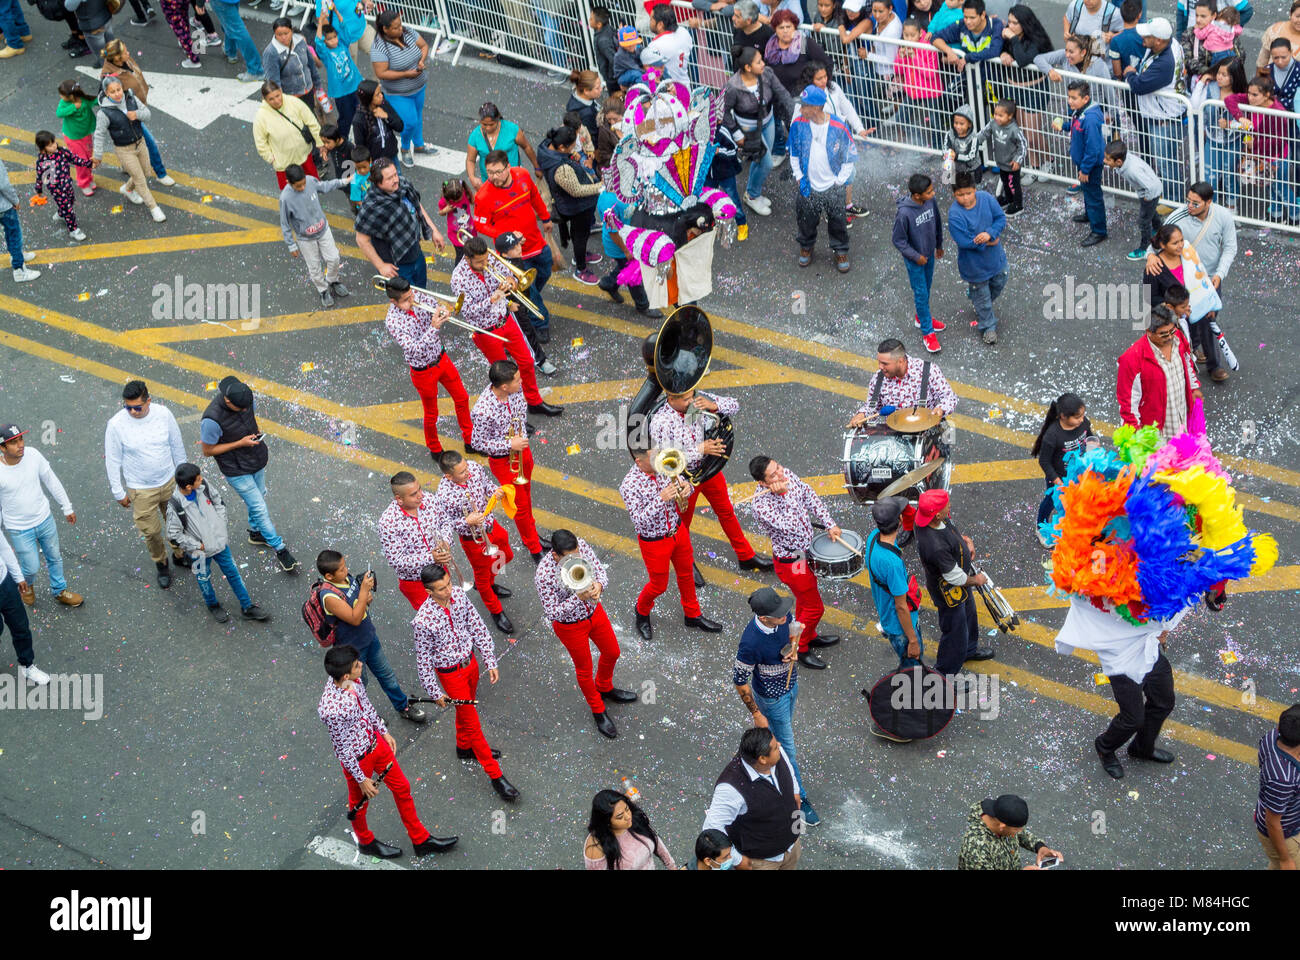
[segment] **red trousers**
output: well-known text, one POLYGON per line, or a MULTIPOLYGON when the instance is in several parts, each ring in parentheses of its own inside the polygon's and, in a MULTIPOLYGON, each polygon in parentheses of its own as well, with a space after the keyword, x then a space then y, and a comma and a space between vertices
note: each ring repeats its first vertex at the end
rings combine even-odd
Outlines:
POLYGON ((525 399, 530 406, 542 403, 543 399, 538 389, 533 354, 515 318, 511 315, 503 325, 491 332, 508 339, 508 343, 504 344, 494 338, 475 333, 471 338, 490 363, 506 358, 508 351, 510 357, 519 367, 523 384, 525 399))
POLYGON ((457 369, 448 354, 444 352, 438 363, 420 371, 410 369, 410 378, 421 400, 424 415, 423 423, 426 446, 431 452, 440 453, 442 448, 437 428, 439 416, 438 399, 439 383, 443 386, 453 401, 464 444, 469 446, 472 428, 468 395, 457 369))
POLYGON ((791 590, 795 598, 795 619, 805 626, 799 640, 799 653, 807 652, 810 641, 817 637, 817 627, 824 613, 824 607, 816 579, 804 557, 791 561, 782 560, 773 556, 775 572, 779 580, 791 590))
MULTIPOLYGON (((457 705, 455 711, 456 745, 458 749, 472 749, 477 759, 492 780, 502 776, 500 766, 491 754, 491 748, 482 730, 476 707, 472 705, 457 705)), ((479 677, 479 670, 477 659, 473 657, 468 665, 448 673, 438 672, 438 681, 449 698, 456 699, 475 699, 479 677)))
POLYGON ((553 629, 573 660, 579 687, 593 713, 604 713, 605 705, 601 694, 612 689, 614 667, 620 655, 620 649, 613 629, 602 605, 598 604, 590 617, 575 623, 552 622, 553 629), (590 646, 593 642, 599 655, 593 682, 593 665, 590 646))
POLYGON ((399 590, 408 600, 414 609, 418 610, 428 598, 428 594, 421 581, 399 580, 399 590))
POLYGON ((684 612, 686 617, 700 617, 701 612, 696 593, 692 569, 693 552, 688 529, 684 524, 679 524, 676 533, 671 537, 656 541, 647 541, 638 537, 638 541, 650 580, 639 594, 636 604, 636 612, 643 616, 649 615, 657 597, 666 591, 668 586, 670 565, 675 573, 684 612))
MULTIPOLYGON (((386 741, 378 736, 375 748, 358 762, 367 777, 372 777, 393 762, 383 782, 392 792, 403 824, 413 844, 423 843, 430 835, 419 819, 412 796, 409 782, 402 771, 386 741)), ((358 841, 362 844, 369 844, 376 838, 367 825, 368 805, 360 810, 352 823, 358 841)), ((348 789, 349 807, 354 806, 363 799, 362 791, 347 769, 343 767, 348 789)))
POLYGON ((703 483, 695 487, 686 510, 682 516, 681 523, 688 528, 701 493, 713 509, 722 528, 738 560, 743 561, 751 559, 755 556, 755 551, 747 539, 737 519, 723 474, 719 472, 703 483))
POLYGON ((501 523, 494 523, 487 533, 488 540, 498 548, 500 552, 491 558, 485 554, 485 547, 470 539, 461 537, 461 544, 472 568, 475 587, 488 611, 493 614, 502 612, 501 603, 492 588, 495 578, 514 557, 510 546, 508 534, 501 523))
MULTIPOLYGON (((540 540, 532 513, 531 496, 532 484, 514 485, 515 474, 509 470, 509 459, 492 457, 489 461, 490 470, 501 484, 514 486, 517 512, 514 521, 522 542, 530 554, 538 553, 541 549, 540 540)), ((531 479, 534 465, 531 450, 526 448, 522 452, 522 476, 531 479)))
MULTIPOLYGON (((320 177, 311 156, 309 155, 305 161, 300 165, 307 176, 320 177)), ((284 171, 276 171, 277 184, 282 191, 287 184, 287 178, 284 171)))

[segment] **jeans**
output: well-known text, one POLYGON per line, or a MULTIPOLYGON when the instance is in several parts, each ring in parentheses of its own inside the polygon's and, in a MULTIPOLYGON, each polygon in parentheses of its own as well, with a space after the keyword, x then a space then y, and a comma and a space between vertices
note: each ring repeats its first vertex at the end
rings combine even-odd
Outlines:
MULTIPOLYGON (((766 148, 763 156, 760 161, 751 162, 746 187, 746 194, 753 199, 761 196, 764 183, 773 166, 774 160, 773 151, 776 133, 776 122, 774 117, 766 122, 758 132, 766 148)), ((752 137, 756 131, 746 132, 746 137, 752 137)))
POLYGON ((206 604, 210 607, 218 606, 218 600, 211 584, 212 564, 216 564, 224 574, 242 610, 248 609, 253 604, 228 546, 212 557, 200 557, 195 559, 192 569, 206 604))
POLYGON ((9 530, 9 538, 23 574, 29 584, 33 584, 40 565, 38 550, 45 556, 48 569, 52 596, 58 597, 66 588, 55 517, 52 513, 38 526, 22 530, 9 530))
POLYGON ((1296 199, 1296 188, 1293 178, 1292 162, 1288 159, 1284 158, 1276 161, 1269 214, 1278 219, 1288 216, 1295 217, 1300 215, 1300 206, 1296 199))
POLYGON ((560 31, 559 22, 554 13, 538 7, 534 12, 542 29, 543 40, 552 64, 558 67, 567 67, 566 57, 565 38, 560 31))
POLYGON ((1159 219, 1157 213, 1159 198, 1149 200, 1139 199, 1138 222, 1139 241, 1138 248, 1144 249, 1150 245, 1158 228, 1159 219))
POLYGON ((1054 507, 1053 500, 1051 494, 1055 486, 1054 482, 1050 481, 1045 481, 1046 485, 1045 493, 1038 509, 1036 523, 1040 525, 1045 522, 1051 517, 1054 507))
POLYGON ((254 473, 240 476, 226 477, 227 482, 239 495, 246 505, 250 528, 261 534, 272 550, 279 551, 283 546, 283 540, 278 534, 270 517, 266 501, 265 468, 254 473))
POLYGON ((16 208, 12 208, 0 214, 0 224, 3 228, 6 247, 11 257, 13 270, 21 270, 24 264, 22 231, 16 208))
POLYGON ((934 258, 932 253, 924 266, 917 264, 909 259, 903 258, 913 296, 916 315, 920 322, 923 337, 933 333, 930 299, 934 273, 934 258))
POLYGON ((385 102, 391 104, 392 108, 400 117, 403 123, 403 129, 400 134, 400 144, 402 149, 407 149, 413 145, 421 147, 425 145, 423 130, 423 110, 427 86, 410 95, 393 95, 385 92, 385 102))
MULTIPOLYGON (((609 257, 612 264, 610 271, 598 283, 600 289, 610 292, 616 292, 619 285, 617 278, 619 274, 629 261, 624 257, 609 257)), ((643 283, 627 287, 637 311, 645 311, 649 309, 649 302, 643 283)))
POLYGON ((234 57, 237 51, 244 59, 247 73, 258 78, 263 75, 261 52, 252 39, 242 19, 238 3, 230 3, 225 0, 213 0, 207 7, 220 23, 225 35, 223 48, 226 57, 234 57))
POLYGON ((804 197, 801 192, 796 194, 796 219, 797 223, 796 240, 801 249, 812 250, 815 244, 819 222, 824 214, 826 220, 829 243, 832 251, 837 254, 847 254, 849 250, 845 204, 845 187, 835 186, 825 191, 810 191, 810 196, 804 197))
POLYGON ((536 255, 521 259, 520 266, 524 269, 536 269, 536 278, 533 285, 524 293, 541 314, 541 318, 534 317, 530 313, 528 318, 535 330, 541 332, 549 329, 550 321, 549 311, 542 297, 542 291, 553 273, 554 259, 549 244, 544 244, 541 250, 536 255))
POLYGON ((726 193, 736 206, 737 212, 735 219, 737 226, 746 224, 747 220, 743 205, 740 197, 735 175, 718 181, 710 175, 705 180, 705 186, 710 188, 719 189, 726 193))
POLYGON ((918 657, 909 659, 906 654, 908 642, 904 634, 886 633, 886 637, 894 651, 899 658, 899 669, 921 663, 921 658, 924 654, 924 641, 918 625, 913 625, 918 642, 918 657))
POLYGON ((797 703, 798 681, 794 679, 788 691, 773 699, 764 698, 754 689, 753 694, 756 704, 768 722, 770 731, 780 744, 789 758, 800 787, 802 797, 807 795, 806 785, 797 764, 792 725, 792 717, 797 703))
POLYGON ((1226 143, 1217 143, 1211 139, 1206 139, 1205 146, 1206 177, 1215 190, 1216 200, 1227 206, 1236 206, 1239 192, 1239 187, 1236 175, 1237 151, 1234 145, 1226 143))
POLYGON ((22 49, 25 45, 21 38, 31 35, 32 31, 25 20, 20 4, 20 0, 0 0, 0 28, 9 46, 15 49, 22 49))
MULTIPOLYGON (((340 96, 334 98, 335 103, 338 114, 338 127, 345 139, 345 144, 351 142, 352 122, 359 105, 359 98, 356 92, 340 96)), ((336 160, 336 167, 340 175, 342 174, 341 161, 336 160)), ((350 156, 350 152, 344 156, 350 156)))
POLYGON ((1083 196, 1086 213, 1092 233, 1102 236, 1107 236, 1106 213, 1102 187, 1102 174, 1104 167, 1100 165, 1089 171, 1079 171, 1088 177, 1087 181, 1081 182, 1081 192, 1083 196))
POLYGON ((11 575, 6 575, 0 582, 0 618, 9 629, 19 665, 26 667, 34 664, 34 648, 27 613, 16 584, 11 575))
POLYGON ((996 330, 998 320, 993 309, 993 303, 1001 294, 1007 282, 1008 272, 1005 270, 984 281, 968 283, 967 294, 975 308, 978 318, 977 329, 981 332, 988 330, 996 330))
POLYGON ((141 128, 148 152, 150 165, 158 179, 167 176, 167 171, 162 159, 157 143, 146 125, 141 124, 141 128))
POLYGON ((386 656, 377 635, 361 654, 360 658, 363 664, 362 682, 365 683, 364 667, 369 667, 375 678, 390 700, 395 710, 399 712, 404 711, 409 704, 409 699, 402 689, 386 656))
POLYGON ((418 260, 404 264, 396 264, 398 273, 412 285, 427 288, 428 284, 426 263, 421 250, 421 255, 418 260))
POLYGON ((775 128, 775 132, 774 141, 771 148, 771 153, 777 157, 787 155, 788 123, 779 123, 775 128))
POLYGON ((1162 182, 1162 197, 1169 199, 1180 199, 1184 196, 1186 182, 1179 150, 1183 132, 1183 118, 1167 119, 1141 117, 1142 152, 1151 162, 1162 182))
POLYGON ((1203 351, 1206 358, 1207 373, 1212 374, 1220 368, 1218 344, 1217 337, 1213 331, 1211 325, 1216 319, 1216 314, 1211 312, 1197 321, 1189 323, 1190 345, 1194 351, 1199 348, 1203 351))

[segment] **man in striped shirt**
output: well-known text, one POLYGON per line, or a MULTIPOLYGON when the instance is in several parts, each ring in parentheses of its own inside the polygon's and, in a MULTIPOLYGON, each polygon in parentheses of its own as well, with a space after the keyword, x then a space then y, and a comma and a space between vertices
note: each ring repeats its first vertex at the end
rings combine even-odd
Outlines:
POLYGON ((1290 707, 1281 714, 1277 728, 1266 733, 1260 740, 1258 761, 1259 773, 1259 796, 1254 815, 1254 822, 1271 870, 1296 870, 1300 860, 1300 703, 1290 707))

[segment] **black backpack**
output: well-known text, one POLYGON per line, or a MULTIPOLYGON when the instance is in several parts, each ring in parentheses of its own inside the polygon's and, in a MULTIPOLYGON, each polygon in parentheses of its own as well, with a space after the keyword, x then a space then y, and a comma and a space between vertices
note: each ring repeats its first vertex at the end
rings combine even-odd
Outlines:
POLYGON ((64 7, 62 0, 29 0, 29 2, 37 8, 43 18, 50 21, 60 21, 64 20, 67 12, 64 7))

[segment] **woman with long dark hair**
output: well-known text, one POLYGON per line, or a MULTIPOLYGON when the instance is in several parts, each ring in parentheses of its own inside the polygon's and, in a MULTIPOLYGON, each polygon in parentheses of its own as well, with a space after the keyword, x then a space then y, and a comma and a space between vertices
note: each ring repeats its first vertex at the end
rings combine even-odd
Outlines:
POLYGON ((1052 514, 1051 489, 1064 483, 1066 472, 1065 455, 1084 448, 1090 438, 1096 438, 1086 414, 1084 402, 1076 394, 1067 392, 1060 396, 1050 404, 1042 428, 1031 449, 1030 454, 1036 457, 1045 477, 1046 491, 1039 507, 1037 517, 1039 541, 1045 546, 1049 545, 1041 526, 1052 514))
POLYGON ((1204 140, 1206 171, 1206 179, 1214 188, 1216 197, 1222 197, 1225 206, 1233 208, 1240 193, 1236 170, 1241 150, 1243 134, 1239 129, 1229 126, 1232 117, 1225 108, 1208 105, 1208 101, 1221 101, 1232 94, 1248 94, 1248 80, 1241 58, 1232 57, 1209 68, 1204 74, 1193 78, 1188 95, 1192 105, 1194 118, 1203 116, 1205 123, 1204 140))
POLYGON ((654 858, 658 857, 669 870, 677 868, 666 847, 651 826, 647 815, 625 794, 612 790, 601 790, 593 799, 584 856, 585 865, 588 870, 655 870, 654 858))
MULTIPOLYGON (((1019 123, 1025 134, 1029 150, 1025 166, 1039 168, 1049 153, 1044 135, 1044 122, 1040 114, 1047 112, 1046 79, 1041 73, 1030 69, 1037 57, 1051 52, 1054 48, 1046 29, 1031 8, 1024 4, 1017 4, 1010 9, 1003 32, 1003 51, 1000 56, 1002 66, 1019 68, 1007 72, 1010 94, 1019 104, 1019 123)), ((1026 177, 1031 182, 1037 179, 1032 173, 1026 177)))
POLYGON ((352 123, 352 140, 355 145, 368 147, 372 163, 381 156, 398 163, 399 142, 398 137, 404 127, 401 117, 387 105, 382 88, 375 80, 365 80, 360 83, 357 90, 357 110, 352 123))
POLYGON ((736 69, 724 87, 724 125, 733 130, 740 130, 736 141, 741 144, 739 155, 750 160, 750 168, 743 199, 745 204, 762 217, 771 214, 770 200, 762 195, 764 183, 775 162, 772 154, 777 130, 781 122, 789 123, 793 117, 794 101, 785 88, 765 66, 765 58, 756 48, 736 45, 731 52, 736 69))

